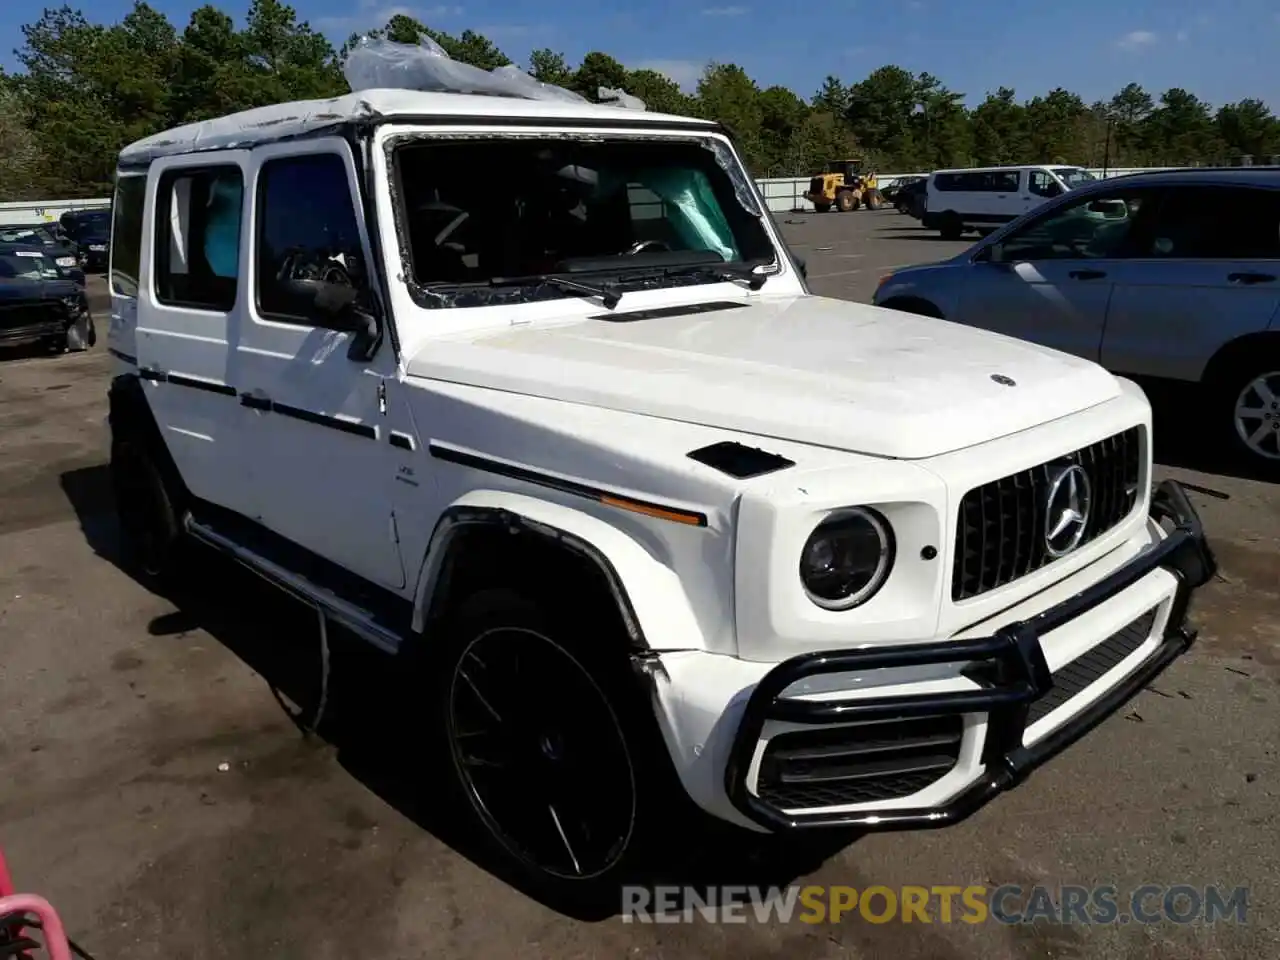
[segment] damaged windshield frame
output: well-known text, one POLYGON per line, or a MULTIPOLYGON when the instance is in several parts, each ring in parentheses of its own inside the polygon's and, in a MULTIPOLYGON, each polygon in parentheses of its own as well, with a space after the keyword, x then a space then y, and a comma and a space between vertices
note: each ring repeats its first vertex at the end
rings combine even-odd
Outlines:
MULTIPOLYGON (((411 297, 418 306, 429 309, 506 305, 576 297, 602 299, 611 310, 623 293, 729 281, 745 282, 753 292, 783 269, 777 241, 765 223, 766 214, 755 187, 729 143, 722 136, 676 129, 665 133, 564 131, 512 132, 407 132, 390 135, 383 143, 401 264, 411 297), (417 276, 408 209, 409 193, 404 186, 404 149, 436 142, 451 146, 469 141, 542 143, 551 149, 564 144, 655 143, 700 147, 711 153, 725 178, 701 178, 703 190, 710 190, 716 205, 710 216, 718 222, 718 233, 700 235, 707 248, 671 249, 664 243, 654 252, 652 242, 639 242, 629 251, 565 257, 541 271, 516 275, 419 281, 417 276), (725 207, 730 195, 738 204, 732 209, 725 207)), ((446 225, 431 240, 443 244, 440 235, 457 229, 470 212, 438 199, 433 200, 446 225)))

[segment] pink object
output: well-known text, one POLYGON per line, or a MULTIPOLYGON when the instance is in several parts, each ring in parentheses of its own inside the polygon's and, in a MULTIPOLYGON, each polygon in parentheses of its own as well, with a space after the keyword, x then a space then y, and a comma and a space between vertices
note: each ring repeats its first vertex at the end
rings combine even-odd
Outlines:
MULTIPOLYGON (((0 853, 0 918, 13 915, 34 915, 40 923, 44 948, 51 960, 72 960, 72 953, 60 917, 46 900, 36 895, 16 893, 1 850, 0 853)), ((20 927, 16 932, 21 936, 22 932, 20 927)))
POLYGON ((15 892, 3 853, 0 849, 0 898, 7 897, 11 895, 15 892))

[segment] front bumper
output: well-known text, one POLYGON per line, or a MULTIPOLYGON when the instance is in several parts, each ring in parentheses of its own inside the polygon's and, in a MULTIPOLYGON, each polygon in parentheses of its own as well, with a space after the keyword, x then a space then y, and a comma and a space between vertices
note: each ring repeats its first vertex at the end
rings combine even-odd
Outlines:
POLYGON ((1216 573, 1216 563, 1195 510, 1180 485, 1167 480, 1154 488, 1149 515, 1156 523, 1172 522, 1170 534, 1085 590, 1022 621, 1006 625, 990 636, 881 648, 867 648, 799 655, 775 666, 759 681, 745 705, 728 757, 724 785, 730 804, 749 821, 769 831, 826 826, 884 830, 946 826, 963 820, 997 795, 1021 783, 1032 770, 1076 741, 1132 697, 1192 644, 1195 632, 1186 625, 1190 594, 1216 573), (986 715, 986 729, 981 756, 983 776, 950 799, 933 806, 846 811, 784 811, 751 791, 749 783, 765 724, 775 722, 804 727, 929 717, 956 717, 986 715), (1130 588, 1160 568, 1177 582, 1157 646, 1135 669, 1059 727, 1039 739, 1025 742, 1032 705, 1054 689, 1054 676, 1046 660, 1040 638, 1078 619, 1130 588), (968 675, 982 677, 980 688, 897 696, 814 700, 783 696, 786 690, 808 677, 941 664, 982 668, 968 675))

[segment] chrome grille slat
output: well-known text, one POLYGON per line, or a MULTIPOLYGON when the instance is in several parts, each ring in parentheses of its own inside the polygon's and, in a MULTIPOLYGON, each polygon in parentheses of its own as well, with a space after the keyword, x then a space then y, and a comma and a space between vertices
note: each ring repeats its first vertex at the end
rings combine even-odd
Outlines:
POLYGON ((1058 458, 989 482, 967 492, 958 509, 952 593, 953 601, 961 601, 986 594, 1039 570, 1055 560, 1045 545, 1047 500, 1054 464, 1076 462, 1088 472, 1092 494, 1089 518, 1079 546, 1087 544, 1116 526, 1130 513, 1137 501, 1137 484, 1140 472, 1140 427, 1134 427, 1058 458))

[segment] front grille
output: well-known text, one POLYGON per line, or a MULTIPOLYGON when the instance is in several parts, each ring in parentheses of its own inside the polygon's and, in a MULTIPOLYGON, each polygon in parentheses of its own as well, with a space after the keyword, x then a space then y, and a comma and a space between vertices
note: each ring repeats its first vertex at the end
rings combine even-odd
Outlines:
POLYGON ((1153 608, 1108 638, 1065 665, 1053 674, 1053 687, 1044 695, 1032 703, 1029 709, 1026 725, 1030 726, 1060 707, 1103 676, 1136 650, 1149 638, 1155 623, 1157 609, 1153 608))
POLYGON ((877 721, 845 727, 789 732, 771 738, 762 757, 756 793, 762 800, 784 810, 847 805, 901 798, 920 791, 945 775, 957 763, 964 726, 959 715, 877 721))
POLYGON ((1089 476, 1091 491, 1089 516, 1078 549, 1119 524, 1138 502, 1141 452, 1140 427, 1134 427, 1054 460, 969 490, 961 502, 958 516, 952 594, 954 602, 969 599, 1006 585, 1046 566, 1054 559, 1046 541, 1048 498, 1055 469, 1068 462, 1080 465, 1089 476))

